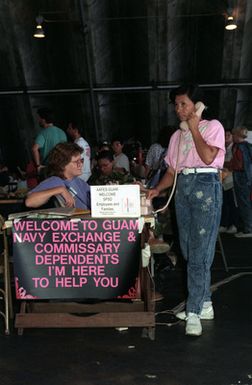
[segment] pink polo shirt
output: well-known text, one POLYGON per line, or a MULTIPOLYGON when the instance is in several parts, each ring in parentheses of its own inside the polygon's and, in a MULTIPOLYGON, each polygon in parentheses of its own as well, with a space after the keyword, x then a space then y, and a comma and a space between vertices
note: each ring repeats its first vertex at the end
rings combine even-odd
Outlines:
POLYGON ((221 123, 217 120, 213 120, 209 121, 205 120, 201 120, 199 124, 199 130, 206 143, 212 146, 219 148, 219 150, 215 158, 211 164, 207 165, 202 161, 197 152, 195 146, 190 129, 183 131, 179 129, 172 136, 168 148, 167 154, 165 158, 166 163, 175 170, 177 168, 178 172, 185 168, 208 167, 212 167, 220 169, 223 167, 224 160, 225 154, 225 140, 224 129, 221 123), (178 146, 179 148, 179 157, 178 154, 178 146))

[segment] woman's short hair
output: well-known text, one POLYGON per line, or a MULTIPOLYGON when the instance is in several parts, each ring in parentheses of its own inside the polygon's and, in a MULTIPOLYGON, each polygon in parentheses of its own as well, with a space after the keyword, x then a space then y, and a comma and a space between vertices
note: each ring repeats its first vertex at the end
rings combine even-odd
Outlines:
POLYGON ((175 104, 175 102, 176 96, 181 95, 186 95, 191 99, 193 103, 196 103, 200 101, 204 102, 203 98, 204 98, 202 89, 196 84, 184 84, 174 89, 170 92, 170 99, 171 103, 175 104))
POLYGON ((72 157, 81 154, 84 150, 78 145, 76 143, 64 142, 65 143, 60 143, 55 146, 51 151, 49 154, 48 159, 48 175, 51 176, 56 176, 60 177, 64 179, 64 170, 67 164, 71 162, 72 157))

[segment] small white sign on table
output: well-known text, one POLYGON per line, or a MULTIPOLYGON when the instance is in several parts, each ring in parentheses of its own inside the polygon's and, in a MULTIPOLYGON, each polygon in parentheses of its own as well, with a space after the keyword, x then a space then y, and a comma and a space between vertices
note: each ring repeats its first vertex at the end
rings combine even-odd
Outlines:
POLYGON ((106 185, 104 186, 91 186, 91 213, 92 217, 100 218, 103 217, 140 217, 141 213, 140 202, 140 190, 139 185, 106 185))

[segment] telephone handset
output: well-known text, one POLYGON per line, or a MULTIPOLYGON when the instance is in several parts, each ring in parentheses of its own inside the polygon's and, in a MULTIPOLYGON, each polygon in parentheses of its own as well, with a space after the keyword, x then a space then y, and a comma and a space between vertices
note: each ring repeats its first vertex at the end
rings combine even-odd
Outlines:
MULTIPOLYGON (((203 112, 203 111, 206 107, 203 102, 200 102, 200 101, 195 104, 196 111, 196 115, 199 117, 201 117, 201 116, 203 112)), ((189 127, 187 121, 182 121, 180 124, 180 128, 183 130, 187 130, 189 127)))

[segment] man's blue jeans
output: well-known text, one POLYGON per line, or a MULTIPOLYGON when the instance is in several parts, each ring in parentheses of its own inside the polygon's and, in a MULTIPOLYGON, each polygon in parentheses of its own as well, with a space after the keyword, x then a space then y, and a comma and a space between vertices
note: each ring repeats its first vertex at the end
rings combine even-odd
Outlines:
POLYGON ((185 175, 181 174, 178 177, 175 199, 175 203, 177 219, 181 249, 184 257, 187 261, 187 282, 188 294, 186 310, 200 315, 204 301, 211 301, 211 294, 210 290, 211 280, 211 273, 210 271, 215 252, 216 241, 218 233, 221 214, 222 198, 222 187, 219 179, 219 175, 215 173, 201 173, 185 175))
POLYGON ((252 232, 252 211, 251 190, 251 186, 248 184, 247 177, 244 171, 234 171, 233 173, 234 185, 238 206, 238 212, 240 216, 242 224, 242 228, 241 229, 243 232, 250 233, 252 232))

